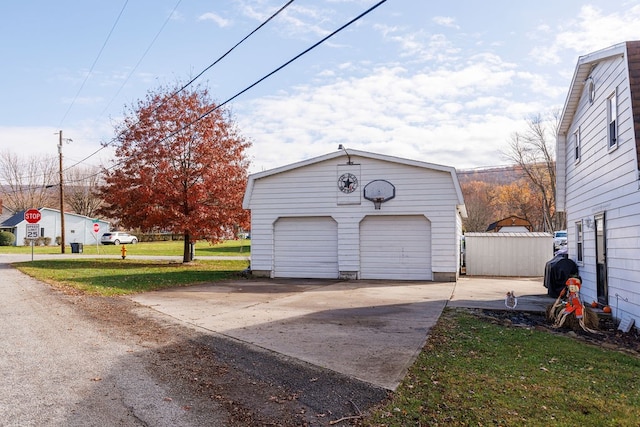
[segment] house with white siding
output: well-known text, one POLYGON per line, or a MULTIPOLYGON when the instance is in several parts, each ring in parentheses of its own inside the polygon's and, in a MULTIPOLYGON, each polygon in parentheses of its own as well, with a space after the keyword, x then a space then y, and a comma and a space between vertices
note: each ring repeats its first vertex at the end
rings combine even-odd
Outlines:
MULTIPOLYGON (((68 245, 72 243, 81 243, 85 245, 93 244, 94 245, 98 243, 101 235, 106 232, 110 231, 110 223, 107 221, 96 219, 77 214, 65 212, 64 216, 65 228, 65 243, 68 245), (97 223, 98 232, 94 231, 97 223)), ((41 215, 41 219, 38 224, 38 236, 48 241, 50 245, 60 245, 59 241, 62 227, 60 211, 55 209, 47 208, 39 208, 41 215)), ((25 211, 20 211, 15 213, 0 223, 0 230, 11 232, 16 236, 15 245, 20 246, 25 244, 27 222, 24 218, 25 211)))
POLYGON ((614 319, 640 322, 640 40, 622 43, 579 57, 559 125, 557 137, 557 210, 566 213, 568 232, 568 257, 577 263, 582 281, 581 295, 587 304, 593 300, 612 308, 614 319))
POLYGON ((252 243, 251 270, 254 275, 277 278, 378 279, 405 280, 454 281, 458 278, 462 221, 466 211, 455 168, 340 147, 339 151, 274 169, 250 175, 243 203, 243 208, 251 210, 251 235, 252 243))

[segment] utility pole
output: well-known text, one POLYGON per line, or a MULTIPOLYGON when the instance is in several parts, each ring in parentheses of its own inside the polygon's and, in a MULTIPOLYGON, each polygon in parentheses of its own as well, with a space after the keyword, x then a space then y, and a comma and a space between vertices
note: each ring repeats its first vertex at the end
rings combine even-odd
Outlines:
POLYGON ((62 130, 60 130, 59 135, 59 142, 58 146, 59 158, 59 186, 60 204, 61 226, 61 253, 64 254, 65 252, 65 229, 64 206, 64 201, 63 178, 63 156, 62 152, 63 140, 63 135, 62 130))

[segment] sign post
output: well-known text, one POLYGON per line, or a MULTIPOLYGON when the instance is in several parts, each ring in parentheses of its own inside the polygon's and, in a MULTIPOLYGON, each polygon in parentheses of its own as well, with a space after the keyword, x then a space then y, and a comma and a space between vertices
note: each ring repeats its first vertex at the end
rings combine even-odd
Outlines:
POLYGON ((35 209, 28 209, 24 214, 24 218, 27 222, 26 227, 26 238, 31 241, 31 248, 32 262, 34 258, 34 245, 35 239, 37 239, 39 235, 39 227, 38 223, 41 218, 41 214, 39 210, 35 209))

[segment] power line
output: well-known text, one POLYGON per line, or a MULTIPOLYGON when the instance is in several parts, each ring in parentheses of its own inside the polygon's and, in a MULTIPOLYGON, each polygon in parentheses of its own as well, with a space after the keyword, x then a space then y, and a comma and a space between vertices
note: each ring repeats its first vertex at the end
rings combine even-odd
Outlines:
MULTIPOLYGON (((123 82, 112 98, 100 114, 100 116, 103 116, 107 110, 120 93, 135 71, 149 52, 164 29, 178 7, 182 0, 178 0, 160 28, 134 67, 123 82)), ((81 160, 65 168, 64 171, 71 169, 91 158, 96 155, 108 146, 112 142, 116 139, 114 138, 108 143, 107 143, 97 150, 81 160)), ((126 0, 125 4, 122 9, 108 36, 107 40, 109 39, 129 0, 126 0)), ((76 99, 89 76, 88 74, 87 77, 76 95, 76 99)), ((106 44, 106 40, 98 56, 99 57, 106 44)), ((71 105, 65 114, 65 118, 71 108, 71 105)), ((97 57, 92 66, 92 71, 97 59, 97 57)))
MULTIPOLYGON (((204 69, 188 82, 179 89, 174 92, 157 106, 152 111, 156 111, 170 99, 176 96, 192 84, 207 71, 217 64, 239 46, 283 11, 294 2, 294 0, 290 0, 281 7, 258 26, 204 69)), ((76 166, 84 162, 97 154, 116 141, 117 137, 114 137, 100 148, 86 157, 65 169, 67 170, 76 166)), ((123 85, 120 90, 125 86, 123 85)), ((108 104, 110 105, 113 100, 108 104)))
POLYGON ((63 123, 64 122, 79 96, 92 73, 107 44, 125 9, 127 5, 129 0, 126 0, 105 40, 102 46, 92 64, 89 71, 86 76, 77 92, 75 96, 62 118, 58 127, 61 128, 63 123))
POLYGON ((163 31, 176 10, 180 4, 182 0, 178 0, 170 14, 167 17, 163 24, 154 37, 147 48, 142 55, 136 64, 131 70, 125 79, 120 87, 109 102, 101 113, 100 116, 104 115, 113 102, 118 96, 133 74, 137 69, 151 49, 160 35, 163 31))
POLYGON ((265 25, 288 7, 295 0, 290 0, 278 10, 247 35, 238 42, 226 52, 197 75, 187 83, 181 88, 170 96, 169 99, 176 95, 193 83, 197 79, 223 59, 237 47, 250 37, 265 25))
MULTIPOLYGON (((369 8, 306 49, 256 81, 221 103, 208 110, 197 118, 191 122, 170 133, 157 142, 163 142, 195 124, 240 96, 253 88, 265 80, 283 69, 298 59, 311 51, 337 34, 361 19, 386 2, 388 0, 381 0, 369 8)), ((110 165, 106 170, 112 169, 123 163, 123 161, 110 165)), ((111 144, 117 138, 113 138, 107 145, 111 144)))
POLYGON ((193 121, 183 126, 159 141, 160 142, 164 141, 191 126, 201 120, 251 89, 281 70, 329 39, 365 16, 387 1, 388 0, 382 0, 377 3, 331 33, 283 64, 256 81, 231 97, 207 111, 193 121))

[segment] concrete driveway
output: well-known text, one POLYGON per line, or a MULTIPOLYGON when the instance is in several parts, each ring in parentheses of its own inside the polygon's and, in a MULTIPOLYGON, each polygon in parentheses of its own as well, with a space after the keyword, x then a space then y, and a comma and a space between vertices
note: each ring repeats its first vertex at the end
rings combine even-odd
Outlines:
POLYGON ((195 327, 236 339, 392 390, 397 387, 425 343, 429 331, 447 305, 478 308, 507 309, 504 303, 506 292, 513 290, 518 298, 517 310, 542 311, 553 300, 547 296, 541 279, 463 278, 456 283, 368 281, 284 280, 242 280, 157 291, 133 296, 133 300, 195 327))

